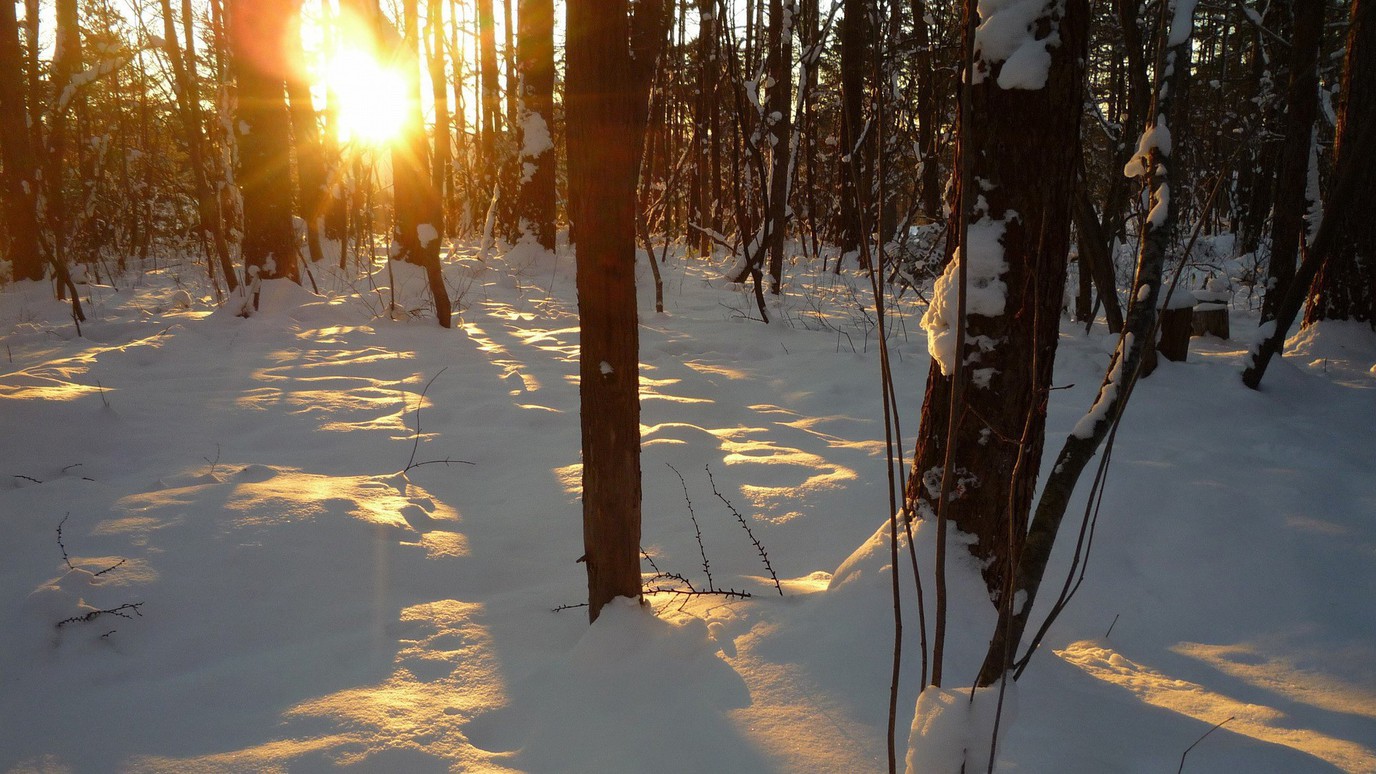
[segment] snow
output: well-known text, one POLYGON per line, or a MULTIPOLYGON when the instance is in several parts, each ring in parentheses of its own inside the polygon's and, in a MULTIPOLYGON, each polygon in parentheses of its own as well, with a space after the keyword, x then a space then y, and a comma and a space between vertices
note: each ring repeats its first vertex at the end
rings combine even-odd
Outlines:
POLYGON ((1164 115, 1158 115, 1154 124, 1147 127, 1139 138, 1138 148, 1132 158, 1125 166, 1123 171, 1124 177, 1133 178, 1146 176, 1152 151, 1156 150, 1165 156, 1169 156, 1172 150, 1172 140, 1170 130, 1164 115))
POLYGON ((981 22, 976 30, 975 55, 979 66, 975 69, 973 83, 980 84, 995 64, 1003 63, 996 81, 1001 89, 1040 89, 1045 86, 1051 62, 1049 48, 1060 44, 1057 22, 1048 15, 1048 4, 1043 0, 980 0, 979 7, 981 22), (1050 20, 1052 30, 1045 38, 1036 38, 1035 29, 1042 18, 1050 20))
POLYGON ((1003 218, 985 217, 968 225, 967 241, 969 249, 958 248, 934 287, 930 305, 921 320, 921 325, 928 335, 928 352, 940 364, 943 374, 948 376, 954 372, 956 359, 956 329, 954 323, 959 307, 959 278, 960 264, 967 252, 970 256, 966 273, 966 315, 996 316, 1004 313, 1008 288, 1000 278, 1008 269, 1001 242, 1009 219, 1017 215, 1008 211, 1003 218))
POLYGON ((1174 0, 1173 7, 1173 15, 1167 45, 1171 47, 1180 46, 1188 40, 1193 29, 1192 18, 1198 0, 1174 0))
MULTIPOLYGON (((590 627, 583 609, 551 611, 586 595, 579 499, 578 336, 572 255, 521 247, 479 263, 479 245, 460 242, 443 256, 459 319, 452 331, 433 324, 416 267, 380 260, 370 275, 341 275, 327 262, 313 266, 322 296, 283 280, 262 282, 260 311, 248 319, 215 307, 201 267, 171 255, 140 264, 114 286, 82 286, 88 318, 80 338, 46 282, 0 287, 0 525, 0 771, 260 771, 883 772, 892 627, 890 582, 898 571, 905 615, 897 756, 921 771, 985 771, 994 693, 969 694, 995 615, 954 530, 948 550, 951 603, 945 687, 921 693, 914 584, 907 558, 890 566, 877 333, 853 300, 868 298, 865 280, 802 266, 769 327, 741 318, 753 300, 708 282, 721 268, 672 251, 664 268, 668 317, 645 317, 641 332, 644 547, 660 567, 705 582, 680 470, 718 586, 749 590, 749 600, 652 596, 644 608, 616 602, 590 627), (718 490, 740 510, 780 573, 781 598, 739 525, 712 493, 707 467, 718 490), (136 604, 77 624, 58 621, 136 604)), ((1376 531, 1370 449, 1376 446, 1376 339, 1367 326, 1322 324, 1293 337, 1256 393, 1237 379, 1246 351, 1233 341, 1195 339, 1188 363, 1163 362, 1136 390, 1117 439, 1085 582, 1003 705, 995 772, 1174 772, 1183 751, 1217 723, 1235 717, 1189 752, 1186 772, 1290 774, 1376 770, 1376 531)), ((1060 338, 1048 415, 1048 447, 1055 448, 1092 402, 1115 338, 1066 323, 1060 338)), ((890 301, 892 366, 909 446, 930 361, 913 294, 890 301)), ((935 529, 913 525, 919 565, 932 568, 935 529)), ((1073 540, 1054 553, 1049 581, 1059 586, 1073 540)), ((1257 320, 1240 304, 1234 326, 1257 320)))
POLYGON ((438 240, 440 236, 434 225, 430 223, 422 223, 417 226, 417 237, 423 248, 438 240))
POLYGON ((547 123, 538 112, 526 111, 521 125, 522 133, 522 146, 520 154, 522 161, 522 173, 521 182, 525 184, 531 181, 536 171, 536 165, 530 161, 555 148, 547 123))

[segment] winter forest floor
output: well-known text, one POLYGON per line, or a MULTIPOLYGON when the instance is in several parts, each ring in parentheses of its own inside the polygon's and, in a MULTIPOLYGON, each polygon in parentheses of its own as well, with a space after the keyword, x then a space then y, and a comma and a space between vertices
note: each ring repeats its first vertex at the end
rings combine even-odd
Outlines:
MULTIPOLYGON (((591 629, 582 602, 576 302, 571 259, 521 249, 480 262, 461 244, 445 266, 463 321, 447 332, 423 314, 386 316, 386 267, 371 282, 316 272, 324 296, 270 283, 252 319, 216 310, 196 266, 161 261, 90 293, 82 338, 45 284, 0 289, 0 772, 153 772, 284 771, 882 772, 892 628, 885 465, 876 332, 864 282, 798 267, 768 326, 745 319, 750 299, 718 280, 720 267, 671 255, 666 267, 666 315, 655 315, 647 269, 641 291, 644 548, 657 567, 707 586, 694 518, 715 587, 749 591, 751 598, 650 596, 656 618, 616 605, 591 629), (782 582, 780 597, 754 546, 713 486, 744 516, 782 582)), ((1188 363, 1166 363, 1137 390, 1118 438, 1085 582, 1004 708, 997 772, 1175 772, 1186 749, 1216 724, 1228 721, 1189 752, 1184 772, 1376 772, 1376 333, 1335 323, 1296 336, 1255 393, 1237 375, 1256 315, 1240 300, 1233 308, 1234 341, 1194 339, 1188 363)), ((1113 340, 1065 322, 1050 409, 1047 459, 1092 401, 1113 340)), ((993 615, 968 561, 954 563, 948 686, 969 686, 982 658, 993 615)), ((889 323, 906 454, 911 452, 928 362, 918 300, 909 292, 889 323)), ((904 564, 905 634, 898 744, 903 748, 916 704, 919 666, 916 605, 904 564)), ((989 742, 937 722, 918 725, 912 741, 917 764, 989 742)), ((394 277, 404 309, 418 304, 420 277, 394 277)), ((932 553, 931 529, 918 526, 920 555, 932 553)))

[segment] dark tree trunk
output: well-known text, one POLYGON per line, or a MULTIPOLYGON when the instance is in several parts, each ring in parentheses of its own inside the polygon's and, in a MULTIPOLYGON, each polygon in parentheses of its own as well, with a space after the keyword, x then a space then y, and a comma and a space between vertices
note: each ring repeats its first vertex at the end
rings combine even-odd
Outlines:
MULTIPOLYGON (((567 69, 566 102, 570 184, 574 223, 578 223, 577 274, 580 320, 580 401, 582 432, 584 555, 588 577, 590 619, 595 621, 603 606, 618 596, 638 599, 641 593, 640 558, 641 487, 640 472, 638 337, 635 286, 635 196, 645 100, 643 69, 654 65, 639 45, 634 60, 629 46, 646 43, 632 32, 627 0, 569 0, 567 7, 567 69)), ((655 10, 653 2, 640 4, 637 15, 655 10)))
MULTIPOLYGON (((305 223, 309 258, 314 263, 323 259, 321 243, 322 221, 330 198, 327 188, 327 172, 316 112, 312 103, 309 84, 304 71, 300 66, 288 66, 286 79, 296 170, 299 214, 305 223)), ((290 32, 284 40, 289 62, 304 62, 299 26, 299 5, 294 14, 290 32)))
POLYGON ((942 219, 941 188, 939 173, 939 118, 937 108, 934 59, 930 29, 926 19, 928 13, 926 4, 920 0, 913 0, 912 9, 914 20, 914 43, 916 47, 917 81, 918 143, 922 162, 920 197, 922 213, 932 219, 942 219))
POLYGON ((1286 182, 1276 177, 1283 149, 1278 139, 1286 133, 1289 120, 1284 105, 1276 93, 1278 87, 1289 79, 1290 61, 1297 52, 1293 42, 1290 53, 1270 39, 1266 32, 1270 32, 1282 41, 1289 37, 1293 11, 1303 12, 1301 5, 1317 0, 1276 0, 1267 4, 1252 47, 1250 80, 1257 85, 1254 122, 1259 130, 1239 176, 1240 193, 1245 202, 1238 224, 1239 251, 1244 254, 1258 250, 1266 219, 1275 197, 1279 195, 1276 185, 1286 182))
POLYGON ((285 68, 280 41, 286 33, 291 6, 282 0, 239 0, 228 15, 228 33, 238 87, 235 127, 238 142, 240 167, 237 179, 243 198, 243 253, 246 281, 286 278, 299 283, 299 257, 293 234, 290 155, 290 124, 285 95, 285 68))
POLYGON ((431 184, 440 203, 437 228, 442 236, 452 232, 452 218, 445 205, 450 199, 449 193, 452 182, 452 159, 448 95, 449 83, 446 76, 445 57, 445 40, 442 9, 443 3, 433 0, 427 4, 427 30, 429 42, 428 70, 431 82, 431 100, 435 118, 431 172, 431 184))
POLYGON ((486 209, 497 176, 497 135, 502 127, 497 57, 495 38, 495 21, 492 0, 477 0, 476 9, 479 30, 480 102, 481 113, 479 190, 475 202, 482 211, 486 209))
MULTIPOLYGON (((1371 202, 1376 201, 1376 176, 1368 169, 1366 174, 1360 175, 1350 196, 1328 202, 1324 222, 1335 229, 1333 249, 1318 271, 1305 312, 1304 325, 1308 326, 1321 320, 1349 320, 1369 322, 1376 329, 1376 219, 1370 215, 1371 202)), ((1362 152, 1357 146, 1359 131, 1376 120, 1376 13, 1374 0, 1352 0, 1335 155, 1338 164, 1342 164, 1344 155, 1362 152)))
POLYGON ((26 123, 29 114, 25 101, 22 59, 14 3, 0 0, 0 155, 4 173, 5 232, 9 239, 9 249, 6 257, 11 261, 13 277, 17 280, 42 280, 44 276, 44 258, 41 250, 36 198, 38 191, 37 166, 26 123))
POLYGON ((1294 0, 1294 34, 1291 42, 1284 140, 1280 152, 1280 173, 1275 182, 1272 240, 1268 269, 1268 279, 1261 312, 1261 323, 1275 319, 1277 308, 1293 280, 1305 222, 1307 185, 1314 124, 1318 106, 1318 61, 1324 14, 1324 0, 1294 0))
POLYGON ((867 149, 870 144, 864 132, 863 104, 867 64, 870 53, 869 30, 869 0, 845 0, 841 25, 841 89, 840 178, 842 182, 839 212, 838 247, 844 254, 858 249, 860 240, 864 238, 862 220, 865 214, 860 204, 868 200, 870 180, 867 149))
MULTIPOLYGON (((697 92, 694 116, 695 159, 693 185, 695 195, 692 221, 700 228, 716 232, 721 227, 717 214, 721 159, 720 112, 717 86, 719 79, 717 13, 715 0, 697 0, 699 16, 697 92)), ((696 242, 700 253, 710 256, 713 245, 712 237, 700 231, 688 234, 690 242, 696 242)))
MULTIPOLYGON (((1058 31, 1060 44, 1048 47, 1051 62, 1045 83, 1010 81, 1001 87, 1002 61, 976 60, 975 83, 962 93, 970 123, 960 126, 951 246, 965 238, 960 260, 951 259, 935 293, 947 302, 942 310, 935 299, 924 320, 935 356, 929 373, 913 469, 905 495, 914 512, 927 519, 938 515, 941 491, 948 492, 946 513, 954 526, 978 538, 970 551, 987 565, 984 574, 992 598, 999 600, 1024 535, 1042 449, 1046 404, 1056 346, 1066 270, 1076 152, 1080 112, 1089 12, 1087 0, 1070 0, 1061 17, 1050 11, 1036 23, 1058 31), (962 261, 970 296, 962 350, 957 350, 957 289, 962 261), (988 294, 998 297, 1003 286, 1003 303, 991 303, 988 294)), ((974 2, 967 2, 965 14, 974 14, 974 2)))
POLYGON ((556 207, 556 153, 553 143, 554 40, 553 36, 554 0, 521 0, 518 9, 518 52, 522 86, 521 171, 520 217, 523 230, 547 250, 554 250, 556 241, 555 211, 556 207))
MULTIPOLYGON (((47 149, 47 168, 44 173, 47 225, 52 238, 54 269, 61 275, 66 275, 69 258, 68 245, 74 242, 70 227, 65 185, 71 129, 71 117, 77 102, 81 100, 81 89, 72 81, 82 68, 82 57, 77 0, 55 0, 56 41, 51 72, 52 100, 47 149)), ((59 275, 58 298, 65 298, 66 284, 59 275)))
MULTIPOLYGON (((1191 43, 1192 18, 1185 17, 1181 29, 1161 29, 1158 52, 1158 89, 1146 113, 1154 117, 1123 174, 1139 179, 1150 194, 1151 212, 1145 223, 1124 328, 1092 407, 1065 439, 1047 479, 1009 581, 1019 604, 1001 606, 998 622, 978 678, 978 685, 991 685, 1011 669, 1042 583, 1056 538, 1080 476, 1121 415, 1138 377, 1145 353, 1153 352, 1158 320, 1157 304, 1163 290, 1163 271, 1180 198, 1171 194, 1169 181, 1175 175, 1170 143, 1160 141, 1161 124, 1171 112, 1171 98, 1181 92, 1189 71, 1179 65, 1191 43)), ((1055 614, 1055 608, 1018 664, 1021 670, 1055 614)), ((1161 8, 1169 25, 1175 2, 1161 8)), ((1054 607, 1064 604, 1064 590, 1054 607)))
POLYGON ((394 240, 397 259, 420 266, 425 270, 439 325, 451 328, 451 303, 441 274, 440 257, 442 226, 441 201, 430 177, 428 141, 425 134, 421 106, 421 89, 419 81, 419 24, 417 0, 403 0, 404 32, 394 59, 402 68, 407 77, 406 88, 407 114, 402 134, 393 146, 391 157, 394 186, 394 240))
POLYGON ((780 292, 788 211, 790 181, 792 125, 792 27, 796 14, 793 0, 770 0, 769 47, 766 71, 773 82, 768 91, 765 120, 770 148, 769 210, 766 229, 771 293, 780 292))

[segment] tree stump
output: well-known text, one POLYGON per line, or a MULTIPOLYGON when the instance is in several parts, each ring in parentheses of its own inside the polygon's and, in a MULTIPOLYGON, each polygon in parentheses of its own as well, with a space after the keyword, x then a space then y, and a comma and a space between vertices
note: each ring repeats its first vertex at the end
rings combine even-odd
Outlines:
POLYGON ((1160 337, 1156 348, 1165 359, 1179 362, 1186 361, 1189 348, 1189 342, 1193 329, 1192 322, 1194 309, 1191 305, 1182 307, 1163 309, 1161 314, 1160 337))
POLYGON ((1194 291, 1193 295, 1196 301, 1192 320, 1193 336, 1213 335, 1221 339, 1229 339, 1230 335, 1228 300, 1230 295, 1226 292, 1211 289, 1194 291))
POLYGON ((1146 348, 1143 354, 1142 377, 1149 376, 1157 366, 1157 353, 1169 360, 1180 362, 1186 362, 1192 330, 1193 304, 1194 300, 1190 294, 1177 291, 1169 301, 1168 305, 1160 310, 1159 334, 1155 346, 1146 348))

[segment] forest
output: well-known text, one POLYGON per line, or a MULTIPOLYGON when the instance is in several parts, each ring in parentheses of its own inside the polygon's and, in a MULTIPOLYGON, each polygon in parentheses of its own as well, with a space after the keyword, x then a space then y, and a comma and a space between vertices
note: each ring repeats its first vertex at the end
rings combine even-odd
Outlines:
POLYGON ((0 684, 0 772, 456 771, 461 772, 1376 772, 1376 219, 1376 16, 1365 0, 0 0, 0 684))

